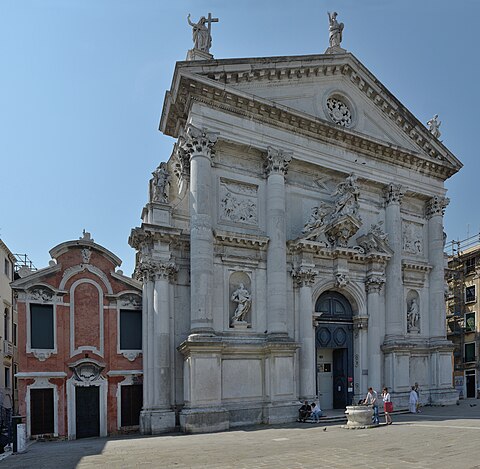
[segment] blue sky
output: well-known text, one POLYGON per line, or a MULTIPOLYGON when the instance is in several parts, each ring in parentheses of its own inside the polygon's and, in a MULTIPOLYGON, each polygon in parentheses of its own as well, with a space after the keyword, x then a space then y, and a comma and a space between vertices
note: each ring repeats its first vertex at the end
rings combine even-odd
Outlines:
POLYGON ((443 142, 464 164, 464 168, 446 183, 451 201, 444 220, 449 239, 463 239, 480 231, 479 184, 480 156, 476 148, 480 104, 478 81, 480 66, 479 40, 480 6, 479 0, 361 0, 295 0, 246 0, 238 1, 216 0, 1 0, 0 9, 0 236, 14 252, 27 253, 38 268, 48 265, 48 251, 58 243, 79 237, 84 227, 100 243, 123 259, 123 271, 130 276, 134 266, 134 252, 127 243, 131 228, 139 225, 141 209, 147 200, 147 182, 153 169, 170 156, 173 140, 157 131, 165 91, 170 87, 175 61, 184 59, 193 42, 186 17, 189 12, 195 20, 211 11, 221 22, 214 24, 212 52, 216 58, 322 54, 328 45, 328 11, 338 10, 339 20, 345 23, 343 46, 355 55, 422 123, 439 113, 443 142))

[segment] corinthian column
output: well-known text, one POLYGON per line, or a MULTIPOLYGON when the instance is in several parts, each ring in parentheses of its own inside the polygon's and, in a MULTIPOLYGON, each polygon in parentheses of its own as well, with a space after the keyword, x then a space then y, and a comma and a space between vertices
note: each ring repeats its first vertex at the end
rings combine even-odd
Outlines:
POLYGON ((375 390, 380 391, 382 383, 381 378, 382 357, 381 350, 382 335, 380 326, 382 317, 384 313, 384 306, 381 301, 380 294, 382 287, 385 282, 385 277, 378 275, 369 275, 365 283, 367 294, 367 309, 369 320, 367 349, 368 363, 368 385, 373 387, 375 390))
POLYGON ((403 311, 402 248, 402 225, 401 220, 400 205, 404 192, 401 185, 390 183, 384 190, 384 194, 386 202, 385 225, 385 230, 388 235, 389 245, 393 251, 392 256, 386 267, 386 341, 398 338, 403 335, 404 330, 403 311))
MULTIPOLYGON (((443 217, 445 209, 449 202, 448 198, 435 196, 426 203, 426 216, 428 220, 428 256, 429 262, 432 267, 429 276, 429 306, 428 310, 430 330, 430 338, 446 338, 446 331, 444 289, 444 262, 443 217)), ((427 313, 427 308, 421 308, 421 312, 427 313)))
POLYGON ((154 391, 153 406, 157 409, 169 409, 171 405, 171 372, 170 349, 170 281, 175 275, 177 270, 174 264, 169 262, 159 262, 155 264, 153 306, 153 335, 154 339, 153 350, 154 354, 153 367, 153 375, 154 391))
POLYGON ((191 333, 213 332, 212 305, 213 259, 212 205, 211 165, 214 152, 213 148, 219 134, 208 132, 189 125, 187 129, 185 138, 180 142, 181 147, 190 160, 190 250, 191 266, 190 270, 191 286, 191 333))
POLYGON ((286 152, 268 147, 266 161, 267 187, 267 233, 269 240, 267 251, 267 325, 269 334, 287 334, 286 315, 286 235, 285 198, 285 178, 292 155, 286 152))
POLYGON ((300 400, 306 400, 310 401, 314 400, 316 393, 316 387, 315 382, 316 378, 315 367, 315 337, 313 323, 313 315, 312 286, 317 273, 310 268, 301 267, 292 271, 292 275, 296 284, 299 288, 299 340, 301 345, 299 353, 300 383, 300 400))

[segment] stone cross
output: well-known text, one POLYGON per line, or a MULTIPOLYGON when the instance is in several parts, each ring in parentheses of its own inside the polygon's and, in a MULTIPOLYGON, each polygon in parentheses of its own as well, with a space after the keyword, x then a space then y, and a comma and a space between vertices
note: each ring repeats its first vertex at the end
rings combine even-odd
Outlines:
POLYGON ((210 38, 211 36, 211 24, 214 22, 219 22, 219 19, 217 18, 212 18, 212 17, 211 13, 208 13, 208 17, 207 17, 206 21, 208 24, 208 30, 210 38))

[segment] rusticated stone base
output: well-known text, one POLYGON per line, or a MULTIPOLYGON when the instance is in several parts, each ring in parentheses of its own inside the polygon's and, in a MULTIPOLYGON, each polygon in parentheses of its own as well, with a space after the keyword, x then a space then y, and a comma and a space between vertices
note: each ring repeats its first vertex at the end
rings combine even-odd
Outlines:
POLYGON ((186 433, 206 433, 223 431, 228 430, 230 425, 229 420, 229 412, 222 408, 202 408, 200 409, 183 409, 180 415, 180 425, 182 430, 186 433))
POLYGON ((175 412, 170 410, 146 410, 141 412, 140 417, 140 433, 150 435, 172 432, 175 430, 175 412))

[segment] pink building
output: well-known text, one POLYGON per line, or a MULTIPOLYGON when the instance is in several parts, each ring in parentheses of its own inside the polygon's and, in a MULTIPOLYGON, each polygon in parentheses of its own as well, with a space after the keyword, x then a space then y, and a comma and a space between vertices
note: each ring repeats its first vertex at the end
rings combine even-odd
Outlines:
POLYGON ((72 439, 84 437, 121 433, 137 429, 142 405, 142 296, 140 284, 116 269, 122 263, 119 258, 103 247, 93 242, 87 232, 81 239, 62 243, 50 250, 51 259, 48 267, 34 272, 22 271, 21 278, 11 283, 17 297, 18 323, 19 369, 17 374, 19 391, 19 414, 26 416, 28 436, 51 435, 72 439))

